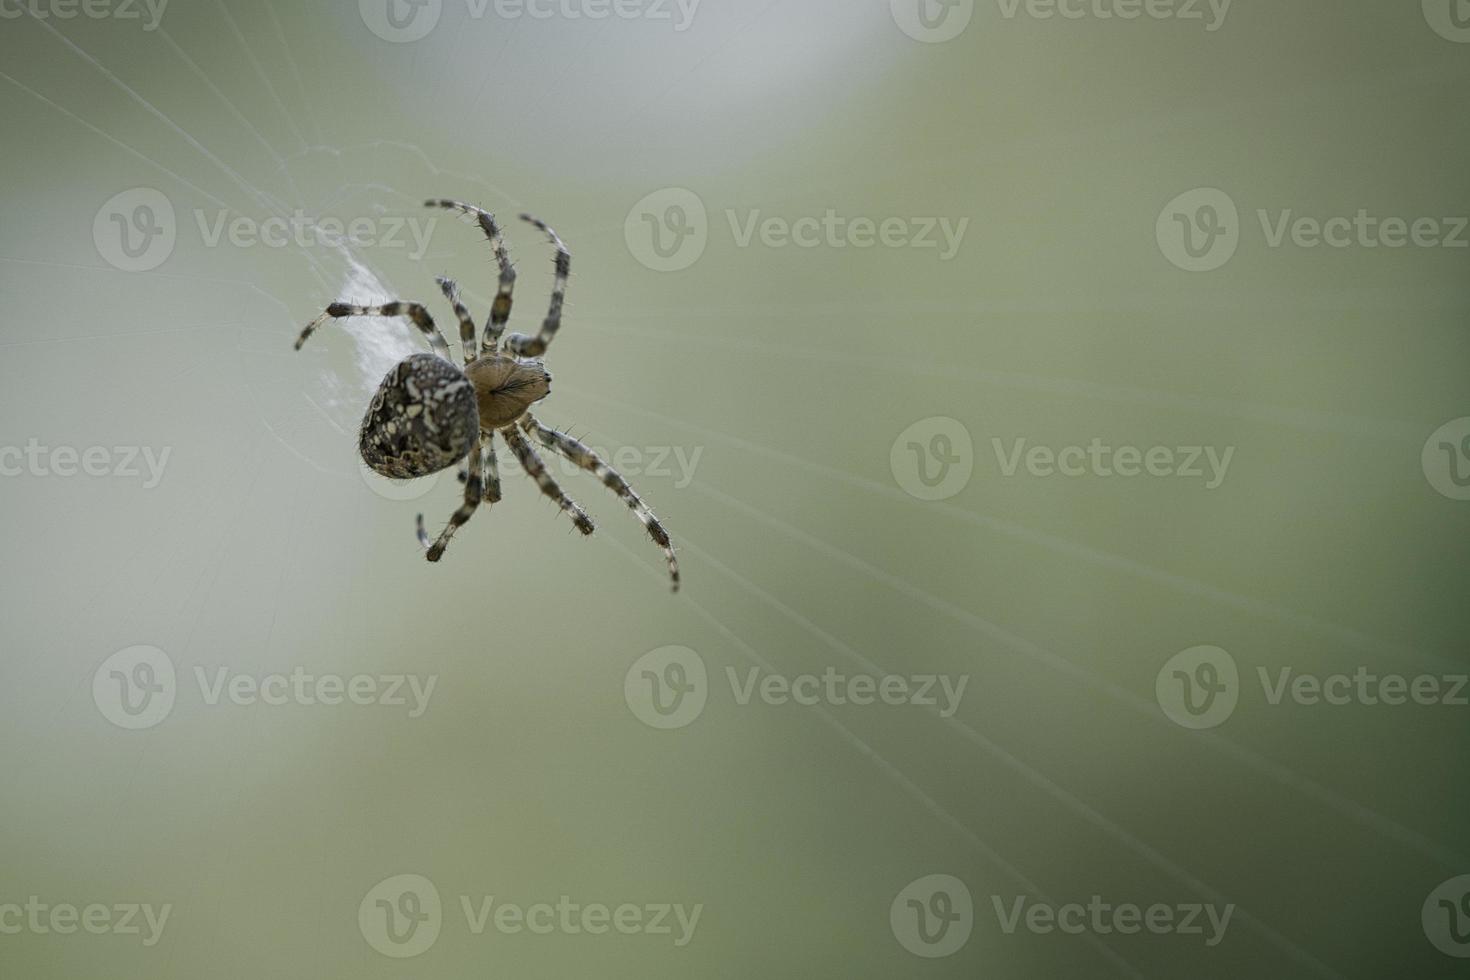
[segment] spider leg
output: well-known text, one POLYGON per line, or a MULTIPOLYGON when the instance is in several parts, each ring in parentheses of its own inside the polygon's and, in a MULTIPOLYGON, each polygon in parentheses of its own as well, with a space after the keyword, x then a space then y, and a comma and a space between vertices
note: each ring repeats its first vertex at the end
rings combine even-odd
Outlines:
POLYGON ((672 581, 673 591, 678 591, 680 580, 677 559, 668 534, 657 518, 621 475, 581 442, 565 434, 547 427, 528 412, 521 420, 520 425, 545 446, 562 455, 578 466, 595 474, 607 487, 621 498, 645 527, 653 541, 662 549, 667 560, 672 581))
POLYGON ((501 433, 519 460, 523 469, 538 485, 544 494, 556 501, 563 511, 569 515, 578 529, 585 535, 591 535, 595 529, 595 525, 582 508, 562 491, 560 487, 547 471, 544 463, 531 445, 513 425, 502 428, 501 433))
POLYGON ((362 306, 340 302, 329 305, 325 312, 307 325, 295 343, 295 349, 300 350, 306 341, 322 322, 329 318, 336 319, 354 316, 379 316, 388 317, 407 316, 424 333, 435 353, 447 360, 452 360, 447 342, 428 312, 421 304, 398 301, 378 306, 362 306))
POLYGON ((464 364, 469 365, 476 357, 476 329, 471 315, 461 301, 457 284, 447 277, 437 277, 436 280, 439 284, 445 296, 449 300, 460 323, 460 335, 464 353, 464 364))
POLYGON ((511 335, 506 342, 506 348, 518 356, 539 357, 543 355, 560 327, 565 295, 570 272, 571 255, 567 247, 555 231, 538 218, 524 213, 520 217, 545 233, 556 250, 554 262, 555 280, 548 313, 537 336, 533 338, 518 334, 511 335))
POLYGON ((425 202, 426 206, 445 208, 474 216, 490 243, 499 271, 498 290, 486 325, 482 343, 482 353, 491 353, 495 351, 511 313, 516 273, 510 261, 502 231, 493 215, 475 206, 447 199, 434 199, 425 202))
MULTIPOLYGON (((484 492, 483 501, 488 504, 498 503, 501 499, 501 487, 496 450, 493 440, 494 430, 481 430, 481 443, 483 455, 484 492)), ((468 469, 462 466, 458 476, 459 482, 466 483, 468 478, 468 469)))
POLYGON ((484 500, 488 503, 498 503, 501 499, 501 486, 496 452, 493 439, 494 433, 490 431, 483 432, 482 443, 485 454, 484 460, 485 466, 484 500))
POLYGON ((431 546, 425 529, 423 514, 418 514, 416 522, 416 532, 421 545, 428 549, 426 557, 431 562, 437 562, 443 555, 454 533, 471 518, 480 504, 483 491, 481 481, 481 440, 477 439, 466 458, 468 475, 463 503, 451 517, 449 524, 431 546))

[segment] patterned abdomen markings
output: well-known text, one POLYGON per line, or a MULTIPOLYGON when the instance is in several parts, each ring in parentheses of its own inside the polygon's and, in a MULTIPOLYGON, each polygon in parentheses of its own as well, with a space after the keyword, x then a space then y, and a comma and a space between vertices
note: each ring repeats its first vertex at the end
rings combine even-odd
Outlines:
POLYGON ((361 424, 359 448, 364 461, 373 471, 392 479, 410 479, 428 475, 460 462, 479 438, 479 418, 474 387, 459 368, 443 358, 429 354, 416 354, 402 361, 389 371, 377 390, 361 424))

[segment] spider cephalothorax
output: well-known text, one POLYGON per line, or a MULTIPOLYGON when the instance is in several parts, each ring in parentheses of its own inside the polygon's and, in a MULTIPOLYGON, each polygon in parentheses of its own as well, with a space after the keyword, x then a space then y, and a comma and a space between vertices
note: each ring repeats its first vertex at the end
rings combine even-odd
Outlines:
POLYGON ((427 476, 463 461, 461 479, 467 484, 464 502, 432 545, 418 515, 418 535, 430 561, 440 560, 455 530, 467 522, 481 504, 499 502, 500 486, 494 443, 496 432, 506 441, 528 475, 566 512, 585 535, 596 528, 583 509, 563 492, 523 433, 593 474, 623 499, 665 554, 675 591, 680 583, 677 561, 668 534, 648 507, 620 475, 584 444, 537 421, 529 408, 550 394, 551 376, 540 359, 559 329, 571 255, 553 229, 529 215, 521 216, 545 233, 556 249, 555 282, 549 312, 536 337, 514 334, 500 341, 511 311, 515 274, 494 216, 476 207, 449 200, 431 200, 428 205, 458 210, 474 217, 489 240, 499 268, 499 287, 477 351, 475 325, 452 280, 441 278, 438 283, 458 318, 464 353, 464 368, 453 362, 447 342, 422 304, 393 302, 373 307, 337 302, 304 328, 295 345, 298 350, 325 319, 353 316, 406 316, 424 333, 435 353, 416 353, 397 364, 385 375, 366 412, 359 432, 359 449, 365 463, 378 474, 397 480, 427 476))
POLYGON ((475 390, 481 427, 493 430, 513 423, 524 415, 531 405, 550 394, 551 376, 540 361, 501 354, 480 356, 466 367, 465 372, 475 390))

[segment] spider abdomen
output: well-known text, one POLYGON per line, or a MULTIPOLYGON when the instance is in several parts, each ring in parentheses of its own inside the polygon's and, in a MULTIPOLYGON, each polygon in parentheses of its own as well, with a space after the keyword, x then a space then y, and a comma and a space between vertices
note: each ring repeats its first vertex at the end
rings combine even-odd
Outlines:
POLYGON ((415 354, 398 363, 387 373, 371 401, 360 428, 359 447, 364 462, 378 474, 395 479, 410 479, 429 475, 456 464, 467 454, 480 435, 475 388, 457 366, 433 354, 415 354))
POLYGON ((475 390, 481 428, 493 431, 514 423, 536 402, 546 397, 550 391, 551 377, 541 361, 491 353, 480 357, 466 367, 465 373, 475 390))

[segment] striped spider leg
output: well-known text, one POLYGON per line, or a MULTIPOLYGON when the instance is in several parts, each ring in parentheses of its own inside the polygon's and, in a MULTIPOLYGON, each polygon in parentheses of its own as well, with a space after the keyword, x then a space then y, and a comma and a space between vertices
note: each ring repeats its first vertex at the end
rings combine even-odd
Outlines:
POLYGON ((585 535, 591 535, 595 529, 593 521, 577 503, 565 494, 549 472, 539 455, 513 424, 500 430, 507 443, 516 455, 525 473, 535 481, 544 494, 556 502, 560 508, 570 516, 578 530, 585 535))
POLYGON ((549 449, 563 456, 581 468, 595 474, 606 487, 621 498, 643 525, 654 542, 665 553, 674 592, 679 590, 680 578, 677 559, 668 533, 650 509, 621 475, 584 444, 570 436, 545 426, 528 411, 519 422, 522 428, 549 449))
POLYGON ((460 212, 475 217, 490 244, 499 270, 498 288, 486 325, 482 345, 482 353, 492 353, 497 350, 500 338, 509 319, 512 308, 516 273, 510 259, 501 229, 494 215, 478 207, 449 199, 434 199, 424 202, 427 207, 439 207, 460 212))
POLYGON ((529 214, 521 214, 521 219, 533 225, 544 233, 555 248, 554 265, 555 277, 549 310, 538 335, 533 338, 520 334, 512 334, 506 341, 506 349, 517 356, 542 357, 560 327, 566 291, 570 273, 571 253, 558 234, 544 222, 529 214))
POLYGON ((476 438, 465 461, 467 477, 463 502, 451 517, 449 524, 432 544, 426 532, 422 513, 418 514, 416 520, 416 532, 421 546, 427 550, 426 558, 431 562, 436 562, 442 557, 454 533, 473 516, 480 504, 483 492, 481 481, 481 440, 476 438))

